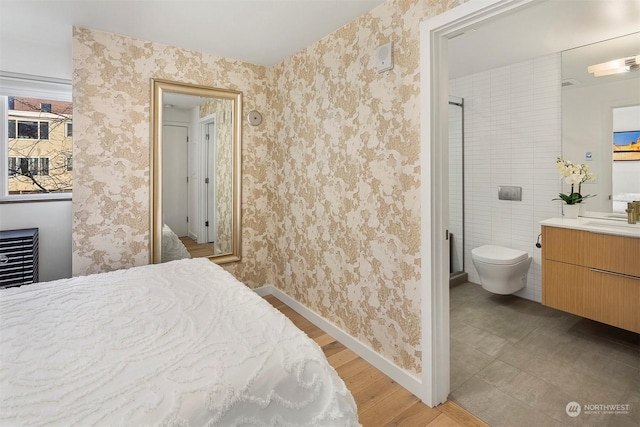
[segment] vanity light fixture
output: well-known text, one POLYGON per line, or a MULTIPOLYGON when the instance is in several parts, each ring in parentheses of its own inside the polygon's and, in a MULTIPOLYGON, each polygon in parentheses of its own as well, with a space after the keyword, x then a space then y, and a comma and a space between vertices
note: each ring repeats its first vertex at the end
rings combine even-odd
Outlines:
POLYGON ((623 58, 589 66, 587 70, 589 73, 593 73, 595 77, 598 77, 622 73, 630 71, 636 71, 640 69, 640 55, 623 58))

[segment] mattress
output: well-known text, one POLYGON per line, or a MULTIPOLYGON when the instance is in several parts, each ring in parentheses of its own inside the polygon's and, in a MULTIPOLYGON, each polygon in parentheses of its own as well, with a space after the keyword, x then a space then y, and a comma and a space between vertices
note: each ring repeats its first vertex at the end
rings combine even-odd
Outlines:
POLYGON ((0 425, 61 426, 115 425, 244 426, 358 426, 356 405, 344 383, 329 364, 319 347, 282 314, 220 267, 206 259, 195 258, 2 290, 0 294, 0 425))

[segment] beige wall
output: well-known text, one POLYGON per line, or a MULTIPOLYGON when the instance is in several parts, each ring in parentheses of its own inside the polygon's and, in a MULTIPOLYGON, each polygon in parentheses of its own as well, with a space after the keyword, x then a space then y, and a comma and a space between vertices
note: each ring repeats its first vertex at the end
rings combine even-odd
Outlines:
POLYGON ((244 112, 256 108, 265 118, 262 126, 254 128, 243 125, 243 262, 226 267, 249 286, 273 284, 409 372, 420 373, 420 258, 419 23, 457 4, 455 0, 391 0, 273 68, 264 68, 90 30, 74 30, 74 101, 77 107, 75 164, 82 190, 74 193, 74 274, 148 263, 149 78, 158 77, 236 89, 244 92, 244 112), (375 72, 375 48, 389 41, 394 41, 395 69, 382 75, 375 72), (288 262, 292 273, 286 275, 288 262))
POLYGON ((270 169, 282 172, 277 184, 273 210, 277 213, 276 228, 277 246, 274 256, 276 287, 336 324, 399 366, 411 372, 421 372, 420 330, 420 255, 419 24, 428 17, 442 12, 455 2, 406 0, 388 2, 271 69, 269 84, 274 87, 274 110, 279 112, 270 169), (375 68, 375 48, 389 41, 394 41, 395 68, 379 75, 375 68), (292 273, 286 276, 288 262, 292 273))
MULTIPOLYGON (((73 41, 74 73, 73 77, 74 125, 74 174, 72 271, 74 275, 86 274, 148 264, 150 237, 150 117, 151 77, 237 90, 243 92, 243 105, 245 112, 253 109, 268 112, 265 85, 265 67, 249 64, 108 33, 81 28, 74 28, 73 41)), ((229 270, 251 286, 261 285, 268 282, 267 256, 271 239, 266 237, 266 219, 263 214, 267 191, 254 183, 264 175, 263 162, 256 156, 265 151, 267 127, 253 128, 243 123, 243 231, 242 240, 244 257, 243 262, 229 266, 229 270)))
POLYGON ((233 110, 234 102, 230 99, 209 99, 206 104, 200 107, 200 118, 215 115, 216 119, 215 134, 213 138, 216 153, 214 169, 215 177, 214 183, 215 193, 215 216, 216 220, 215 249, 215 254, 227 254, 232 252, 233 236, 233 152, 234 141, 233 136, 234 131, 233 110))

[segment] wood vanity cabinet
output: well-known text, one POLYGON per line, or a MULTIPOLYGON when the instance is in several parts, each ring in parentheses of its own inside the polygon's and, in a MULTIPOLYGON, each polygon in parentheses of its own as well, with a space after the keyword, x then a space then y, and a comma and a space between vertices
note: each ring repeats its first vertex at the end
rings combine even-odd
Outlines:
POLYGON ((631 331, 640 333, 640 238, 619 236, 550 226, 542 226, 542 303, 551 307, 631 331))

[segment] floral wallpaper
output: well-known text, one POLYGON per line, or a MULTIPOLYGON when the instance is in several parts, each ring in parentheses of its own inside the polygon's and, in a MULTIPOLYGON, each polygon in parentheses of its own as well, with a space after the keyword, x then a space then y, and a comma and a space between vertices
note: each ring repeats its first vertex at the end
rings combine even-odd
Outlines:
POLYGON ((413 373, 420 372, 421 361, 420 256, 420 221, 419 26, 422 21, 453 6, 455 1, 389 1, 269 70, 269 83, 273 91, 273 110, 278 111, 275 137, 271 149, 271 170, 281 171, 275 190, 273 210, 278 216, 275 223, 277 247, 272 260, 275 266, 275 286, 340 327, 401 367, 413 373), (377 74, 375 48, 390 41, 394 43, 394 67, 392 71, 377 74))
MULTIPOLYGON (((243 107, 246 112, 252 109, 268 112, 265 84, 267 70, 263 67, 118 35, 77 27, 73 31, 73 50, 74 72, 73 80, 74 122, 74 173, 72 269, 74 276, 148 264, 150 260, 150 126, 151 78, 163 79, 237 90, 243 92, 243 107)), ((266 219, 263 214, 267 190, 254 187, 256 180, 265 175, 264 164, 259 158, 268 142, 266 127, 252 128, 243 123, 243 185, 245 189, 242 205, 242 229, 243 261, 226 268, 251 287, 270 283, 265 267, 271 239, 267 238, 266 219)))
POLYGON ((414 374, 421 371, 420 321, 420 224, 419 23, 460 3, 455 0, 391 0, 279 64, 266 68, 81 28, 74 29, 74 100, 78 113, 75 147, 79 194, 74 191, 74 275, 148 263, 149 167, 149 78, 156 77, 242 90, 245 112, 256 109, 263 114, 263 125, 254 128, 243 124, 243 208, 242 262, 224 267, 252 288, 270 283, 330 321, 400 367, 414 374), (394 70, 379 74, 375 70, 375 48, 390 41, 394 42, 394 70))
POLYGON ((215 254, 224 254, 232 252, 233 230, 233 182, 232 178, 233 154, 233 131, 234 127, 233 108, 233 101, 225 99, 211 99, 200 108, 200 118, 215 115, 216 119, 216 134, 213 140, 215 144, 216 155, 214 168, 215 180, 215 216, 217 224, 217 234, 215 238, 215 254))

